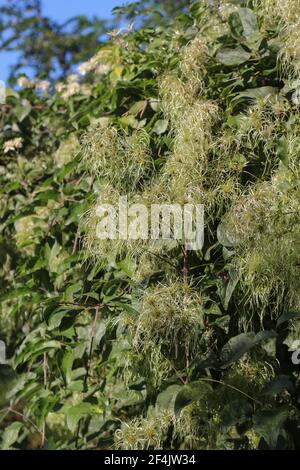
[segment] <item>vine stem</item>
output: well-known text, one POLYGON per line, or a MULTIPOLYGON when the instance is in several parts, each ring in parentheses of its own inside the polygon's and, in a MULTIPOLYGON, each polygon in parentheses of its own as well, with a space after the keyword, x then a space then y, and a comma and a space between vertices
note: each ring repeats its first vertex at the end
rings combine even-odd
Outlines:
POLYGON ((260 405, 263 403, 256 399, 234 386, 226 383, 222 381, 216 379, 206 378, 200 378, 199 381, 203 381, 217 383, 223 385, 236 391, 243 395, 254 402, 260 405))
POLYGON ((178 269, 176 265, 172 263, 168 260, 162 256, 159 255, 149 250, 144 250, 151 255, 156 257, 166 263, 172 267, 177 270, 178 269))
MULTIPOLYGON (((74 302, 59 302, 58 305, 69 306, 76 307, 84 309, 94 309, 98 306, 97 305, 91 304, 86 304, 88 303, 83 304, 74 302)), ((99 305, 99 308, 103 306, 99 305)))
POLYGON ((183 271, 182 269, 183 275, 183 279, 184 285, 186 292, 188 291, 189 279, 189 270, 190 272, 189 265, 189 253, 187 247, 187 246, 185 243, 183 250, 183 254, 184 258, 183 263, 183 271))
MULTIPOLYGON (((48 353, 44 352, 43 357, 43 369, 44 385, 45 391, 47 388, 48 369, 49 368, 48 365, 47 354, 48 353)), ((44 447, 46 439, 46 430, 45 419, 42 426, 42 433, 41 431, 42 438, 41 447, 44 447)))
POLYGON ((80 236, 80 230, 78 226, 76 233, 73 245, 72 252, 72 256, 74 256, 77 250, 77 247, 80 236))
MULTIPOLYGON (((182 271, 183 275, 184 300, 184 302, 187 306, 188 301, 189 281, 190 268, 189 267, 189 250, 188 252, 186 241, 185 244, 183 248, 183 267, 182 271)), ((185 350, 185 359, 187 376, 188 376, 189 362, 189 350, 188 345, 186 345, 185 350)))
MULTIPOLYGON (((41 105, 33 105, 32 104, 31 109, 38 110, 48 110, 49 108, 49 106, 41 105)), ((0 106, 5 108, 9 109, 13 108, 13 105, 1 103, 0 106)))

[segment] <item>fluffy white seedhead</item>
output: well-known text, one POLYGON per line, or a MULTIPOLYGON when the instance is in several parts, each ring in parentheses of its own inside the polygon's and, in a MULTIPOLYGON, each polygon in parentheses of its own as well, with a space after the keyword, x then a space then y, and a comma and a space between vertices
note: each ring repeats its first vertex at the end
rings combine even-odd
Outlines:
POLYGON ((136 329, 135 342, 137 349, 143 348, 145 352, 153 347, 153 345, 158 346, 165 354, 177 359, 179 352, 186 355, 187 362, 192 357, 196 347, 199 343, 201 330, 203 327, 203 315, 205 298, 200 293, 193 290, 184 285, 180 279, 166 284, 150 288, 146 290, 141 301, 141 312, 137 320, 136 329))
POLYGON ((297 171, 293 168, 281 168, 274 173, 270 181, 260 182, 251 187, 237 202, 232 208, 227 219, 227 229, 236 243, 234 260, 240 276, 240 287, 245 293, 246 306, 244 319, 246 323, 251 319, 253 313, 258 311, 263 319, 265 310, 271 308, 271 315, 275 316, 283 308, 291 309, 300 307, 300 272, 298 258, 300 246, 300 217, 299 213, 300 201, 299 182, 299 165, 297 171))
POLYGON ((104 178, 115 187, 126 192, 133 192, 141 187, 145 178, 149 176, 153 170, 153 161, 149 146, 149 135, 143 130, 137 130, 132 132, 132 134, 127 134, 121 129, 119 129, 106 119, 94 122, 84 136, 82 140, 82 149, 83 161, 88 171, 94 176, 98 178, 104 178))

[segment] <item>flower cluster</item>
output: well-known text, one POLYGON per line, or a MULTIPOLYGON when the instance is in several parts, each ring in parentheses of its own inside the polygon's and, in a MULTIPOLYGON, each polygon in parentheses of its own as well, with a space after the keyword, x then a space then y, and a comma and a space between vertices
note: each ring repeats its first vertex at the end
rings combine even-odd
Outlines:
POLYGON ((88 85, 80 83, 80 77, 76 74, 72 74, 67 77, 67 83, 59 82, 56 84, 55 88, 58 93, 61 93, 62 98, 66 100, 75 95, 82 94, 88 96, 90 93, 90 88, 88 85))
POLYGON ((101 50, 100 53, 97 54, 87 61, 81 64, 78 68, 79 73, 84 76, 85 75, 91 72, 93 72, 97 75, 101 75, 99 76, 105 75, 110 72, 111 68, 111 63, 109 63, 108 58, 101 50))
POLYGON ((4 154, 8 153, 11 151, 13 151, 21 149, 23 146, 23 142, 22 138, 18 137, 13 139, 12 139, 5 142, 3 146, 4 154))
POLYGON ((40 91, 44 93, 48 93, 51 85, 50 81, 46 80, 34 81, 36 80, 31 80, 27 77, 25 75, 20 77, 19 77, 17 81, 17 85, 21 88, 26 89, 35 89, 35 91, 40 91))

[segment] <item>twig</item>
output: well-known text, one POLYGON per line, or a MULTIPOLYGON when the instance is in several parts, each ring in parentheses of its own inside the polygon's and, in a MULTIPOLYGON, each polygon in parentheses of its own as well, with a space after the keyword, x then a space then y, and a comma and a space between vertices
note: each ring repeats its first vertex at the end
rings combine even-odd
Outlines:
MULTIPOLYGON (((43 368, 44 384, 44 388, 47 389, 48 367, 47 354, 48 353, 44 352, 43 357, 43 368)), ((41 447, 44 447, 46 439, 46 428, 45 419, 42 426, 42 438, 41 447)))
POLYGON ((10 412, 22 418, 23 420, 24 421, 30 424, 38 433, 42 435, 42 431, 28 418, 27 418, 20 412, 10 407, 0 411, 3 412, 7 411, 8 413, 10 412))
POLYGON ((188 384, 187 383, 187 377, 185 380, 176 369, 173 365, 173 369, 176 375, 180 380, 183 384, 184 385, 188 384))
POLYGON ((153 251, 148 250, 144 250, 147 252, 151 255, 156 257, 164 262, 168 264, 172 267, 177 270, 178 269, 176 265, 172 264, 169 260, 165 259, 164 257, 152 252, 153 251))
POLYGON ((183 271, 182 269, 183 274, 184 286, 186 290, 188 289, 188 285, 189 269, 189 262, 187 246, 185 244, 184 249, 184 258, 183 271))
POLYGON ((80 230, 78 226, 76 233, 73 245, 72 251, 72 255, 76 255, 75 254, 77 250, 78 241, 80 236, 80 230))
POLYGON ((43 366, 44 382, 44 387, 47 388, 47 378, 48 372, 47 374, 48 366, 47 357, 47 353, 45 352, 43 356, 43 366))
POLYGON ((88 304, 84 304, 72 302, 59 302, 58 305, 62 305, 69 306, 77 307, 87 309, 95 309, 97 306, 102 307, 102 305, 88 304))
MULTIPOLYGON (((38 110, 48 110, 49 108, 49 106, 41 105, 33 105, 32 104, 31 109, 38 110)), ((8 109, 10 109, 14 107, 13 105, 5 104, 1 103, 0 106, 4 107, 8 109)))
POLYGON ((54 226, 56 222, 56 218, 54 217, 49 223, 47 228, 46 237, 48 237, 51 231, 53 226, 54 226))
POLYGON ((246 393, 234 386, 226 383, 222 381, 214 379, 208 378, 200 378, 199 381, 206 381, 211 382, 218 383, 225 386, 230 388, 238 392, 254 402, 255 403, 262 405, 262 402, 258 401, 260 400, 255 399, 246 393))
POLYGON ((75 184, 76 186, 80 184, 84 177, 85 177, 86 173, 84 172, 75 182, 75 184))

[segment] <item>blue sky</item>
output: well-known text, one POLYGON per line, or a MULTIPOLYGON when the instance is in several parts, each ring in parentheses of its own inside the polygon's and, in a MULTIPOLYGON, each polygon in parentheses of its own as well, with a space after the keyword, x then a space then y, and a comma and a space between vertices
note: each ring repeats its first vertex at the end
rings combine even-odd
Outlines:
MULTIPOLYGON (((114 7, 119 6, 125 3, 131 3, 124 0, 48 0, 42 0, 44 14, 56 20, 61 22, 73 16, 83 14, 89 16, 96 15, 103 18, 111 18, 111 11, 114 7)), ((8 53, 4 53, 0 51, 0 80, 6 80, 9 72, 9 66, 13 64, 17 54, 12 52, 8 53)), ((7 0, 0 0, 0 5, 3 6, 7 4, 7 0)))

